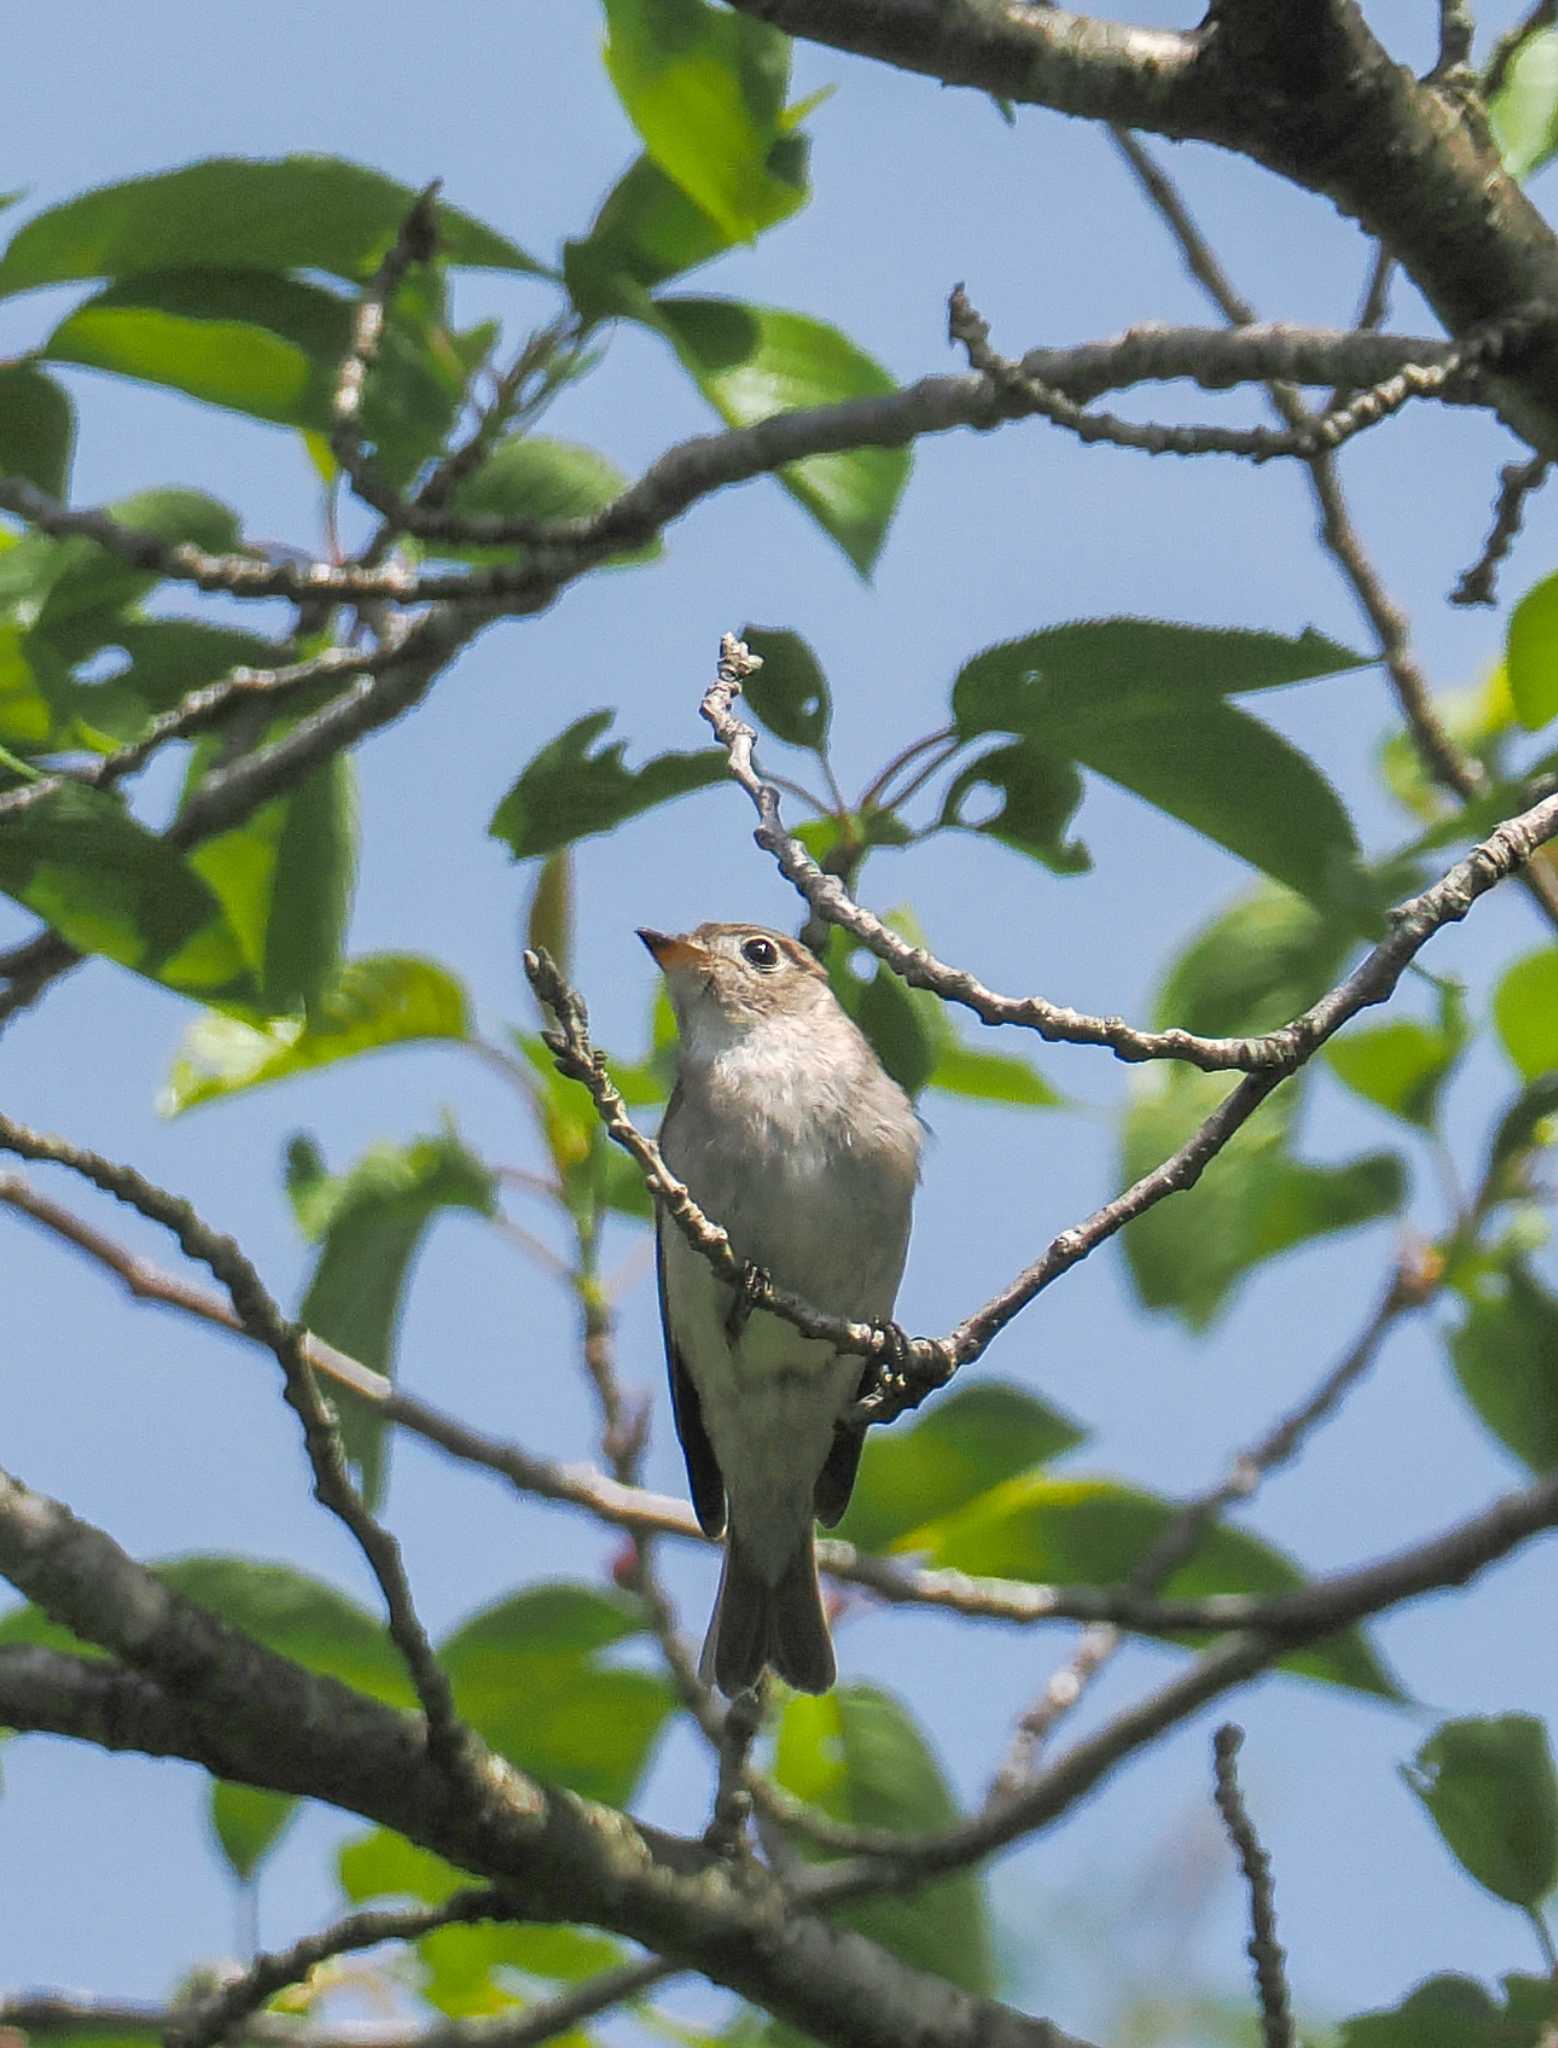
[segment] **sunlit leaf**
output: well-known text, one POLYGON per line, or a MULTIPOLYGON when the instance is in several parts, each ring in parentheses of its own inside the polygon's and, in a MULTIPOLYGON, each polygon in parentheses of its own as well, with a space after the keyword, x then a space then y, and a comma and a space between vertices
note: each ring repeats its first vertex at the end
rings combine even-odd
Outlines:
POLYGON ((965 1098, 1032 1108, 1051 1108, 1063 1105, 1066 1099, 1032 1064, 1017 1054, 992 1051, 955 1042, 941 1046, 926 1083, 931 1089, 965 1098))
POLYGON ((375 955, 346 963, 311 1015, 275 1018, 260 1026, 218 1014, 203 1015, 188 1028, 158 1103, 165 1115, 382 1048, 424 1040, 460 1040, 469 1035, 470 1017, 464 988, 437 963, 409 955, 375 955))
POLYGON ((1515 1066, 1527 1080, 1536 1080, 1558 1068, 1558 947, 1549 947, 1525 957, 1506 970, 1497 987, 1493 1001, 1493 1015, 1498 1034, 1515 1066))
POLYGON ((276 1847, 302 1804, 297 1797, 258 1787, 218 1781, 211 1786, 209 1811, 212 1830, 223 1856, 239 1882, 251 1883, 262 1863, 276 1847))
POLYGON ((1403 1019, 1377 1026, 1345 1031, 1328 1043, 1323 1054, 1334 1073, 1353 1092, 1407 1122, 1429 1131, 1435 1127, 1440 1095, 1469 1039, 1461 992, 1445 986, 1441 991, 1438 1023, 1403 1019))
MULTIPOLYGON (((451 508, 461 516, 548 522, 593 516, 621 495, 629 482, 611 461, 591 447, 537 435, 519 434, 501 442, 455 493, 451 508)), ((431 540, 425 543, 429 554, 479 563, 514 559, 515 548, 431 540)), ((661 552, 659 540, 612 558, 616 563, 639 563, 661 552)))
POLYGON ((1509 176, 1522 180, 1540 169, 1558 147, 1558 32, 1549 25, 1525 36, 1512 56, 1499 89, 1488 101, 1488 116, 1509 176))
POLYGON ((1301 1014, 1338 979, 1352 940, 1345 927, 1301 896, 1269 883, 1261 883, 1198 931, 1168 969, 1154 1001, 1153 1022, 1157 1029, 1179 1028, 1205 1036, 1247 1036, 1276 1030, 1301 1014))

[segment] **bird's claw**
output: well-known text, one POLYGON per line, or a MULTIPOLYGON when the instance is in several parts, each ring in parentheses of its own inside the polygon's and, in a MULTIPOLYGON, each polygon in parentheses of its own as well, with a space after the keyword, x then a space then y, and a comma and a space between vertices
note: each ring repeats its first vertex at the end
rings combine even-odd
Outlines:
POLYGON ((912 1340, 900 1324, 891 1319, 873 1320, 871 1327, 882 1340, 882 1348, 877 1354, 876 1361, 880 1379, 901 1381, 906 1373, 912 1351, 912 1340))
POLYGON ((726 1336, 733 1347, 737 1344, 753 1311, 769 1293, 771 1282, 765 1270, 750 1261, 744 1261, 739 1282, 733 1294, 725 1323, 726 1336))

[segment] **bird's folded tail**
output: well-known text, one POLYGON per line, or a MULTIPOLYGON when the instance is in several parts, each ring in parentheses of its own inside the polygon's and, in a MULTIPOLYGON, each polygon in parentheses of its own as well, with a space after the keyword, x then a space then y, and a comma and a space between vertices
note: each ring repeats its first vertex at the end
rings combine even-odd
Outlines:
POLYGON ((755 1569, 733 1525, 728 1529, 719 1591, 700 1660, 700 1676, 731 1699, 756 1685, 766 1665, 797 1690, 818 1694, 828 1691, 836 1679, 836 1665, 817 1572, 813 1536, 808 1528, 773 1587, 755 1569))

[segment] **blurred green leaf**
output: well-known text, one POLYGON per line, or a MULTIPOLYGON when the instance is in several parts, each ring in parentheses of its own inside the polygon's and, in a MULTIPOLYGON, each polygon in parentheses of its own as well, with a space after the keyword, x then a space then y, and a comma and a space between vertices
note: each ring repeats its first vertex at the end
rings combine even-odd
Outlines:
MULTIPOLYGON (((1439 693, 1433 698, 1433 712, 1456 746, 1471 757, 1484 771, 1492 789, 1503 784, 1505 741, 1517 722, 1505 665, 1501 660, 1476 686, 1439 693)), ((1383 743, 1378 757, 1386 786, 1412 817, 1448 831, 1462 824, 1465 812, 1477 813, 1478 802, 1469 805, 1434 779, 1409 731, 1395 730, 1383 743)))
POLYGON ((213 892, 177 850, 139 824, 113 796, 75 783, 65 783, 5 818, 0 835, 0 888, 35 912, 79 951, 101 954, 184 995, 215 1001, 252 1002, 258 994, 238 937, 213 892))
MULTIPOLYGON (((44 633, 72 660, 81 641, 89 650, 112 640, 115 615, 147 593, 159 580, 155 571, 139 569, 81 536, 58 541, 32 532, 0 554, 0 611, 8 612, 19 625, 44 633)), ((211 552, 225 552, 239 546, 238 518, 230 509, 199 492, 167 487, 135 494, 106 508, 120 524, 170 545, 188 542, 211 552)))
POLYGON ((1033 1108, 1052 1108, 1064 1105, 1066 1099, 1028 1061, 1017 1055, 986 1050, 955 1042, 941 1047, 926 1084, 937 1091, 967 1098, 1033 1108))
POLYGON ((218 897, 255 973, 261 1008, 275 1017, 316 1010, 340 983, 341 951, 354 891, 357 851, 356 783, 352 761, 344 754, 329 759, 285 795, 257 809, 240 827, 203 842, 189 854, 189 863, 218 897))
POLYGON ((571 972, 574 932, 574 880, 571 850, 564 846, 548 856, 543 862, 537 874, 528 909, 525 942, 528 949, 546 951, 565 977, 571 972))
MULTIPOLYGON (((17 232, 0 262, 0 295, 51 283, 188 268, 326 271, 357 283, 369 277, 394 240, 418 194, 366 167, 324 155, 297 155, 280 159, 211 158, 168 172, 103 186, 38 215, 17 232)), ((439 204, 439 255, 452 264, 540 274, 543 268, 501 235, 455 208, 439 204)))
POLYGON ((195 1020, 185 1034, 158 1101, 163 1114, 174 1115, 200 1104, 389 1046, 435 1039, 462 1040, 469 1036, 470 1020, 465 989, 442 966, 414 955, 374 955, 345 963, 334 986, 321 997, 310 1017, 273 1018, 261 1026, 211 1012, 195 1020))
MULTIPOLYGON (((1300 1243, 1395 1212, 1405 1197, 1407 1176, 1397 1154, 1372 1152, 1337 1166, 1314 1166, 1295 1161, 1290 1151, 1298 1096, 1291 1085, 1260 1108, 1210 1163, 1195 1187, 1156 1205, 1128 1225, 1122 1238, 1132 1279, 1143 1306, 1172 1311, 1194 1330, 1206 1327, 1226 1303, 1238 1281, 1256 1265, 1300 1243)), ((1125 1114, 1120 1172, 1124 1184, 1132 1183, 1178 1149, 1231 1090, 1231 1077, 1179 1068, 1140 1079, 1125 1114)))
POLYGON ((1526 1080, 1536 1080, 1558 1068, 1558 947, 1548 947, 1517 962, 1503 974, 1493 997, 1493 1014, 1497 1031, 1512 1061, 1526 1080))
MULTIPOLYGON (((835 996, 844 1010, 862 1030, 888 1074, 912 1097, 930 1081, 944 1053, 954 1046, 952 1027, 943 1003, 928 990, 912 988, 882 962, 865 953, 847 932, 832 926, 823 958, 835 996), (855 964, 857 954, 870 964, 869 976, 855 964)), ((924 944, 924 934, 912 912, 902 907, 885 915, 883 922, 912 944, 924 944)))
POLYGON ((780 120, 789 74, 789 40, 781 32, 747 17, 727 13, 697 0, 604 0, 608 26, 605 67, 650 157, 732 241, 751 240, 793 205, 793 187, 773 176, 767 160, 781 132, 780 120))
POLYGON ((656 756, 638 770, 624 767, 625 741, 615 740, 591 752, 592 745, 613 723, 615 712, 603 709, 580 718, 533 758, 498 806, 489 826, 490 834, 507 845, 516 860, 527 859, 607 830, 658 804, 711 785, 726 773, 724 752, 711 748, 656 756))
POLYGON ((1153 1022, 1156 1029, 1181 1028, 1203 1036, 1249 1036, 1274 1031, 1301 1014, 1338 979, 1352 942, 1346 928, 1298 894, 1263 881, 1198 930, 1168 969, 1154 1002, 1153 1022))
POLYGON ((223 1856, 240 1883, 251 1883, 268 1854, 276 1847, 302 1803, 297 1797, 261 1788, 217 1780, 211 1785, 209 1810, 212 1829, 223 1856))
MULTIPOLYGON (((719 414, 732 427, 750 426, 779 413, 887 394, 896 388, 892 377, 835 327, 799 314, 727 299, 674 297, 644 302, 639 315, 670 339, 684 367, 719 414)), ((870 576, 911 469, 908 449, 868 448, 805 457, 778 470, 779 481, 837 543, 862 577, 870 576)))
POLYGON ((1501 1117, 1490 1146, 1488 1175, 1490 1191, 1497 1199, 1520 1191, 1515 1171, 1529 1153, 1558 1141, 1558 1070, 1545 1074, 1522 1089, 1501 1117))
POLYGON ((1345 808, 1317 766, 1272 730, 1225 701, 1228 695, 1284 685, 1362 665, 1361 658, 1309 630, 1292 640, 1268 633, 1222 631, 1125 618, 1058 626, 988 649, 965 664, 953 687, 954 722, 967 740, 999 730, 1017 734, 1034 749, 1045 785, 1058 792, 1068 759, 1100 773, 1307 896, 1328 903, 1360 895, 1357 841, 1345 808))
MULTIPOLYGON (((628 480, 610 460, 591 447, 538 435, 522 434, 505 438, 455 492, 451 508, 461 516, 549 522, 593 516, 627 490, 628 480)), ((434 538, 425 543, 428 554, 478 563, 509 561, 515 557, 515 547, 448 543, 434 538)), ((650 560, 662 551, 662 543, 658 540, 611 558, 620 565, 650 560)))
POLYGON ((745 625, 738 636, 764 664, 743 686, 743 698, 761 722, 781 741, 820 752, 826 745, 831 719, 831 697, 825 672, 806 639, 791 630, 745 625))
POLYGON ((1085 1429, 1014 1384, 986 1381, 947 1393, 910 1430, 869 1431, 849 1508, 837 1532, 840 1538, 872 1551, 883 1551, 923 1524, 949 1514, 1016 1474, 1050 1462, 1086 1439, 1085 1429))
POLYGON ((67 494, 75 435, 74 412, 69 396, 55 381, 31 363, 0 364, 0 473, 27 479, 52 496, 63 499, 67 494))
POLYGON ((1461 1324, 1446 1336, 1460 1387, 1487 1428, 1528 1467, 1539 1473, 1558 1469, 1558 1300, 1546 1288, 1518 1255, 1480 1279, 1461 1324))
POLYGON ((592 1798, 623 1806, 632 1798, 675 1701, 665 1681, 644 1671, 618 1668, 602 1661, 602 1653, 644 1629, 641 1609, 631 1599, 577 1585, 532 1586, 487 1608, 456 1630, 440 1647, 440 1657, 453 1685, 459 1710, 493 1747, 522 1769, 592 1798))
MULTIPOLYGON (((1440 1975, 1422 1982, 1395 2009, 1362 2014, 1341 2022, 1336 2048, 1536 2048, 1541 2029, 1499 2004, 1481 1984, 1462 1976, 1440 1975)), ((1520 1980, 1506 1979, 1512 1990, 1520 1980)), ((1551 1998, 1551 1985, 1545 1987, 1548 2002, 1551 1998)))
POLYGON ((1548 26, 1526 36, 1513 55, 1498 91, 1488 101, 1488 114, 1507 172, 1515 179, 1524 180, 1545 164, 1558 146, 1558 31, 1548 26))
POLYGON ((59 743, 54 731, 63 686, 59 665, 46 645, 14 624, 0 622, 0 742, 27 751, 50 752, 50 742, 59 743))
POLYGON ((1512 1713, 1493 1718, 1471 1718, 1444 1722, 1403 1769, 1405 1781, 1423 1802, 1451 1853, 1476 1882, 1512 1904, 1534 1910, 1558 1882, 1558 1787, 1545 1726, 1533 1716, 1512 1713))
POLYGON ((1093 863, 1085 843, 1064 837, 1084 796, 1084 783, 1074 764, 1026 741, 996 747, 966 764, 955 776, 944 797, 938 826, 985 833, 1015 850, 1035 855, 1056 874, 1086 873, 1093 863), (988 816, 977 816, 968 799, 983 788, 999 793, 1001 806, 988 816))
MULTIPOLYGON (((1028 1471, 984 1491, 963 1506, 901 1536, 894 1547, 917 1554, 933 1566, 1039 1583, 1106 1585, 1124 1582, 1182 1511, 1177 1504, 1110 1480, 1060 1479, 1028 1471)), ((1226 1592, 1273 1596, 1303 1585, 1302 1571, 1282 1553, 1240 1529, 1216 1525, 1204 1533, 1190 1559, 1163 1583, 1163 1598, 1192 1600, 1226 1592)), ((1281 1661, 1286 1670, 1391 1698, 1400 1697, 1392 1679, 1359 1631, 1352 1631, 1294 1652, 1281 1661)))
MULTIPOLYGON (((958 1819, 958 1811, 932 1750, 907 1709, 880 1689, 842 1685, 820 1698, 794 1695, 786 1700, 777 1733, 773 1768, 776 1781, 793 1795, 842 1823, 912 1835, 945 1829, 958 1819)), ((977 1994, 994 1990, 995 1971, 988 1909, 981 1877, 969 1872, 919 1889, 906 1896, 848 1905, 834 1917, 904 1960, 977 1994)))
POLYGON ((1529 730, 1539 730, 1558 714, 1558 574, 1541 580, 1518 601, 1511 615, 1508 629, 1506 665, 1510 696, 1521 723, 1529 730))
POLYGON ((1429 1131, 1436 1125, 1440 1095, 1469 1039, 1463 997, 1458 988, 1441 986, 1437 1024, 1405 1019, 1360 1030, 1350 1030, 1328 1042, 1323 1054, 1334 1073, 1353 1092, 1407 1122, 1429 1131))
MULTIPOLYGON (((190 692, 228 676, 237 666, 267 669, 287 659, 284 647, 255 635, 191 620, 145 617, 133 614, 101 615, 88 631, 67 633, 77 659, 97 658, 117 647, 125 657, 125 664, 113 673, 87 682, 73 677, 52 691, 69 722, 58 743, 84 746, 105 752, 137 737, 153 714, 172 709, 190 692)), ((34 635, 28 645, 54 646, 52 637, 34 635)))
MULTIPOLYGON (((322 1238, 319 1255, 298 1312, 298 1320, 314 1333, 387 1378, 394 1379, 398 1322, 411 1272, 427 1231, 440 1210, 462 1208, 489 1217, 497 1206, 492 1173, 450 1133, 403 1144, 382 1143, 373 1147, 348 1171, 311 1191, 311 1215, 322 1238)), ((389 1437, 382 1408, 345 1387, 331 1387, 344 1446, 370 1510, 379 1503, 386 1475, 389 1437)))

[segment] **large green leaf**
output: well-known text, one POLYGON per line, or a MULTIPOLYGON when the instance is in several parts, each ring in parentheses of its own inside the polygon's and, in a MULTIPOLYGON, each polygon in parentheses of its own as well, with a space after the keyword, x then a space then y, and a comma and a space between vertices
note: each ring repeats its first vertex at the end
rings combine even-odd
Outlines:
POLYGON ((1522 1259, 1514 1256, 1499 1270, 1480 1277, 1463 1321, 1446 1338, 1461 1388, 1488 1429, 1528 1466, 1539 1473, 1558 1469, 1558 1302, 1522 1259))
POLYGON ((1068 1418, 1019 1387, 996 1381, 958 1388, 940 1400, 912 1428, 869 1432, 849 1509, 837 1532, 841 1538, 868 1550, 883 1551, 926 1522, 947 1515, 1018 1473, 1046 1464, 1083 1441, 1087 1432, 1068 1418))
POLYGON ((613 828, 650 807, 713 784, 727 772, 724 754, 714 749, 659 755, 635 771, 624 767, 625 742, 617 739, 591 752, 592 746, 612 725, 615 713, 604 709, 577 720, 533 758, 499 804, 488 829, 520 860, 551 852, 561 846, 613 828))
MULTIPOLYGON (((46 359, 95 367, 168 387, 260 419, 325 433, 331 425, 333 393, 342 359, 350 346, 354 311, 348 299, 318 286, 266 270, 184 269, 140 275, 110 287, 70 313, 43 346, 46 359)), ((419 277, 402 286, 392 303, 364 396, 361 424, 381 469, 395 481, 404 481, 446 437, 464 392, 468 367, 458 342, 445 328, 442 284, 419 277)))
POLYGON ((1270 883, 1261 883, 1199 930, 1168 969, 1154 1002, 1154 1024, 1158 1029, 1180 1028, 1205 1036, 1245 1036, 1277 1030, 1304 1011, 1337 980, 1351 944, 1351 936, 1335 917, 1326 915, 1301 896, 1270 883))
POLYGON ((532 1586, 487 1608, 457 1629, 439 1648, 461 1712, 492 1746, 521 1768, 590 1797, 621 1806, 634 1796, 659 1734, 676 1703, 665 1681, 647 1672, 616 1667, 602 1660, 612 1647, 644 1629, 642 1611, 634 1601, 579 1585, 532 1586))
POLYGON ((1066 1099, 1032 1064, 1019 1055, 978 1048, 954 1041, 941 1047, 925 1084, 936 1091, 969 1099, 1033 1108, 1063 1107, 1066 1099))
MULTIPOLYGON (((311 1189, 309 1214, 323 1243, 299 1310, 299 1320, 319 1336, 386 1377, 394 1379, 398 1322, 413 1265, 429 1226, 441 1209, 464 1208, 486 1217, 496 1208, 496 1190, 491 1172, 449 1134, 402 1144, 377 1144, 347 1172, 311 1189)), ((344 1445, 370 1508, 383 1493, 389 1441, 382 1409, 343 1386, 331 1389, 344 1445)))
POLYGON ((238 936, 214 893, 177 850, 139 824, 112 795, 68 782, 0 820, 0 889, 32 909, 78 950, 104 955, 181 993, 211 1001, 252 1003, 259 993, 238 936))
POLYGON ((652 161, 733 241, 750 240, 795 206, 794 187, 769 170, 770 153, 782 134, 783 103, 789 76, 789 40, 781 32, 746 16, 735 15, 697 0, 604 0, 609 32, 605 53, 607 72, 652 161))
POLYGON ((411 955, 375 955, 346 963, 310 1015, 275 1018, 260 1026, 212 1012, 195 1020, 184 1036, 158 1104, 165 1114, 176 1114, 200 1104, 390 1046, 435 1039, 461 1040, 469 1035, 470 1019, 464 987, 436 963, 411 955))
POLYGON ((1525 179, 1543 166, 1558 147, 1558 32, 1549 26, 1525 37, 1513 55, 1498 91, 1489 100, 1488 113, 1506 170, 1516 179, 1525 179))
POLYGON ((1424 1743, 1402 1775, 1423 1803, 1457 1862, 1481 1885, 1512 1904, 1534 1910, 1558 1883, 1558 1785, 1545 1726, 1533 1716, 1514 1713, 1492 1718, 1472 1718, 1446 1722, 1424 1743))
MULTIPOLYGON (((734 428, 753 425, 778 413, 884 395, 896 389, 891 376, 836 328, 803 315, 733 300, 672 297, 645 303, 640 315, 669 338, 684 366, 721 417, 734 428)), ((810 456, 779 469, 778 479, 836 542, 863 577, 873 569, 910 471, 909 449, 864 447, 844 452, 810 456)))
POLYGON ((1493 1002, 1494 1022, 1505 1048, 1521 1075, 1533 1081, 1558 1068, 1558 945, 1527 956, 1509 968, 1498 983, 1493 1002))
POLYGON ((242 826, 204 842, 190 854, 190 864, 210 885, 239 935, 259 984, 261 1008, 276 1016, 315 1011, 339 984, 343 941, 354 889, 357 848, 355 770, 345 754, 328 759, 287 795, 259 808, 242 826))
POLYGON ((69 396, 54 380, 28 362, 0 365, 0 474, 24 477, 57 499, 66 497, 75 435, 74 414, 69 396))
POLYGON ((1519 600, 1510 617, 1506 653, 1506 669, 1510 696, 1515 710, 1525 728, 1537 730, 1558 715, 1558 574, 1543 579, 1519 600))
MULTIPOLYGON (((971 1573, 1043 1583, 1107 1585, 1124 1582, 1181 1513, 1178 1505, 1116 1482, 1098 1479, 1058 1479, 1027 1471, 979 1494, 965 1505, 902 1536, 895 1547, 921 1555, 929 1564, 971 1573)), ((1275 1596, 1303 1585, 1303 1574, 1290 1559, 1245 1531, 1218 1525, 1203 1534, 1190 1559, 1163 1583, 1164 1598, 1200 1599, 1223 1592, 1275 1596)), ((1353 1631, 1292 1653, 1282 1661, 1284 1669, 1392 1698, 1399 1696, 1391 1678, 1359 1632, 1353 1631)))
MULTIPOLYGON (((363 166, 320 154, 277 159, 211 158, 176 170, 101 187, 47 211, 20 228, 0 262, 0 295, 65 281, 190 268, 325 271, 353 281, 367 279, 394 240, 417 196, 413 190, 363 166)), ((542 268, 506 238, 454 207, 439 206, 439 252, 453 264, 535 273, 542 268)))
MULTIPOLYGON (((1310 1166, 1294 1159, 1290 1150, 1297 1094, 1291 1084, 1259 1109, 1212 1161, 1194 1188, 1157 1204, 1127 1226, 1123 1240, 1132 1280, 1143 1305, 1176 1313, 1192 1328, 1205 1328, 1225 1304, 1238 1281, 1259 1263, 1303 1242, 1395 1212, 1405 1198, 1406 1178, 1402 1162, 1392 1153, 1368 1153, 1337 1166, 1310 1166)), ((1231 1077, 1178 1068, 1139 1079, 1124 1120, 1120 1177, 1126 1185, 1145 1175, 1186 1141, 1230 1090, 1231 1077)))
MULTIPOLYGON (((785 1702, 775 1745, 774 1777, 791 1794, 846 1824, 912 1835, 944 1829, 958 1820, 957 1809, 932 1750, 906 1707, 884 1692, 867 1686, 841 1686, 819 1698, 794 1695, 785 1702)), ((968 1872, 901 1897, 848 1906, 837 1917, 915 1968, 927 1970, 977 1994, 994 1989, 995 1965, 983 1879, 968 1872)))
POLYGON ((1551 2013, 1552 1989, 1550 1980, 1511 1976, 1504 1979, 1508 2003, 1500 2005, 1480 1983, 1462 1976, 1439 1975, 1422 1982, 1396 2008, 1362 2014, 1341 2022, 1336 2048, 1536 2048, 1551 2013))
POLYGON ((1065 823, 1063 764, 1077 762, 1118 783, 1306 896, 1329 903, 1360 898, 1356 834, 1341 801, 1317 766, 1268 727, 1226 702, 1228 695, 1283 685, 1361 665, 1360 657, 1309 631, 1295 638, 1171 625, 1151 620, 1115 619, 1055 627, 987 650, 966 664, 953 686, 953 713, 959 732, 968 739, 1004 730, 1036 751, 1045 789, 1052 789, 1050 836, 1065 823))
POLYGON ((831 697, 826 674, 808 642, 793 630, 745 625, 738 636, 763 665, 743 686, 744 700, 757 717, 776 737, 792 745, 818 751, 826 746, 831 719, 831 697))
POLYGON ((1373 1027, 1347 1030, 1328 1044, 1323 1054, 1336 1076, 1356 1094, 1423 1130, 1435 1129, 1440 1096, 1469 1039, 1461 991, 1447 985, 1440 989, 1438 1022, 1403 1019, 1373 1027))

